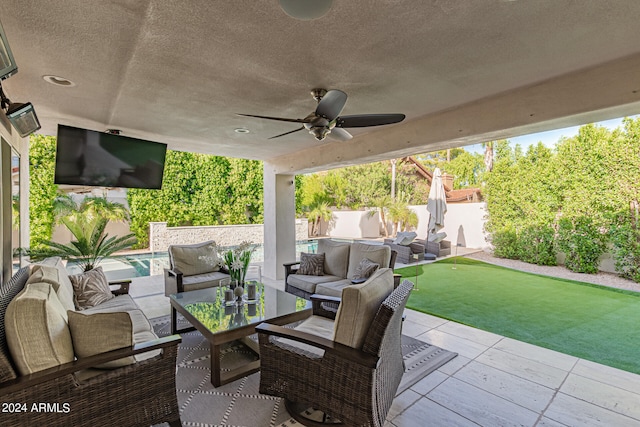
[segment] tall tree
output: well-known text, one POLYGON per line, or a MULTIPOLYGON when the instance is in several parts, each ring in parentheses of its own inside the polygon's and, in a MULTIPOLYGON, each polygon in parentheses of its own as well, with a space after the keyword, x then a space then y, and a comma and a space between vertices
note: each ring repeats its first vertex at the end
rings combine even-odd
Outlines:
POLYGON ((494 152, 493 149, 494 142, 493 141, 489 141, 482 144, 485 150, 484 155, 484 157, 485 171, 490 172, 492 171, 493 167, 494 152))

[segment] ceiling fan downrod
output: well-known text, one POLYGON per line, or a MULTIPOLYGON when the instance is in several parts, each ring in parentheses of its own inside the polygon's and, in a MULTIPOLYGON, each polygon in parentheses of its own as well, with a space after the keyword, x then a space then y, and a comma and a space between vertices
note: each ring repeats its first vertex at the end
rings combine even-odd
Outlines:
POLYGON ((319 103, 327 92, 327 90, 322 88, 314 88, 310 92, 314 99, 319 103))

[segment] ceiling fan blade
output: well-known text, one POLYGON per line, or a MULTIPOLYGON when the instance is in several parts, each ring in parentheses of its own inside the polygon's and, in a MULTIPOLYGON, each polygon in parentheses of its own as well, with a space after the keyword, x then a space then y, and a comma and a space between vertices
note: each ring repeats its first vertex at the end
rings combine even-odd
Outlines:
POLYGON ((292 133, 297 132, 301 130, 303 130, 306 128, 303 126, 301 127, 288 132, 281 134, 269 138, 267 139, 272 139, 281 137, 292 133))
POLYGON ((349 132, 343 129, 336 127, 334 127, 328 135, 330 137, 334 139, 342 141, 346 141, 352 139, 353 137, 349 132))
POLYGON ((336 121, 336 127, 346 128, 375 126, 391 124, 400 122, 405 119, 405 114, 367 114, 365 115, 355 115, 338 117, 336 121))
POLYGON ((347 100, 347 95, 345 92, 338 90, 329 90, 319 102, 315 112, 316 116, 320 116, 325 118, 330 121, 331 121, 338 117, 345 105, 347 100))
POLYGON ((307 123, 310 121, 307 119, 294 119, 282 118, 266 116, 257 115, 243 114, 237 113, 237 115, 241 116, 259 118, 280 121, 298 123, 307 123))

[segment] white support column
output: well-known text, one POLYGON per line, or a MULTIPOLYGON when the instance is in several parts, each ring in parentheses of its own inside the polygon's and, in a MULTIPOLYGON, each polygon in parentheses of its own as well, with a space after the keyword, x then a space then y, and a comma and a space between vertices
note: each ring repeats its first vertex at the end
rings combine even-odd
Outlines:
POLYGON ((284 279, 284 263, 295 261, 295 175, 276 174, 273 166, 265 161, 264 166, 264 260, 263 276, 272 279, 284 279))
MULTIPOLYGON (((29 173, 30 175, 29 156, 29 143, 30 139, 28 137, 23 140, 20 149, 20 192, 19 196, 20 200, 20 224, 19 245, 23 248, 30 248, 30 217, 29 204, 30 184, 29 173)), ((29 263, 26 255, 21 258, 21 267, 25 266, 29 263)))

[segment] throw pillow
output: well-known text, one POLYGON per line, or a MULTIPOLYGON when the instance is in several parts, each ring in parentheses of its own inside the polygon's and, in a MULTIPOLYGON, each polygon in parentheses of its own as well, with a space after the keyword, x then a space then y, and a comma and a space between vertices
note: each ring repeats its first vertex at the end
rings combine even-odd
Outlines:
POLYGON ((170 245, 168 250, 171 266, 181 272, 186 276, 202 274, 219 271, 220 267, 224 263, 218 257, 218 248, 215 241, 207 241, 202 243, 187 245, 170 245))
POLYGON ((429 242, 438 243, 444 240, 444 239, 447 235, 446 232, 438 232, 440 233, 430 234, 428 240, 429 242))
POLYGON ((73 287, 66 273, 66 269, 63 274, 58 267, 46 265, 36 265, 38 264, 32 266, 31 273, 26 283, 42 283, 42 282, 51 284, 65 310, 75 310, 75 305, 73 299, 73 287))
POLYGON ((413 232, 398 232, 397 235, 396 239, 394 240, 394 244, 405 246, 407 246, 417 237, 417 233, 413 232))
POLYGON ((297 272, 297 274, 305 275, 322 276, 324 275, 324 263, 325 255, 324 253, 316 254, 306 253, 302 252, 301 255, 300 267, 297 272))
POLYGON ((74 355, 71 337, 68 325, 67 313, 61 304, 52 286, 47 283, 30 283, 8 305, 4 320, 7 344, 16 367, 21 374, 25 375, 73 361, 74 355))
POLYGON ((78 310, 82 310, 88 308, 98 305, 114 297, 110 290, 108 282, 104 273, 101 267, 97 267, 92 270, 80 274, 68 276, 73 285, 74 293, 74 302, 78 310))
POLYGON ((356 280, 368 278, 379 268, 379 264, 374 262, 367 258, 363 258, 360 262, 354 273, 353 280, 356 280))
MULTIPOLYGON (((79 358, 87 357, 117 349, 134 345, 132 321, 128 312, 118 312, 87 314, 72 311, 68 311, 69 327, 75 355, 79 358)), ((98 368, 111 369, 135 363, 135 359, 131 356, 95 366, 98 368)))

